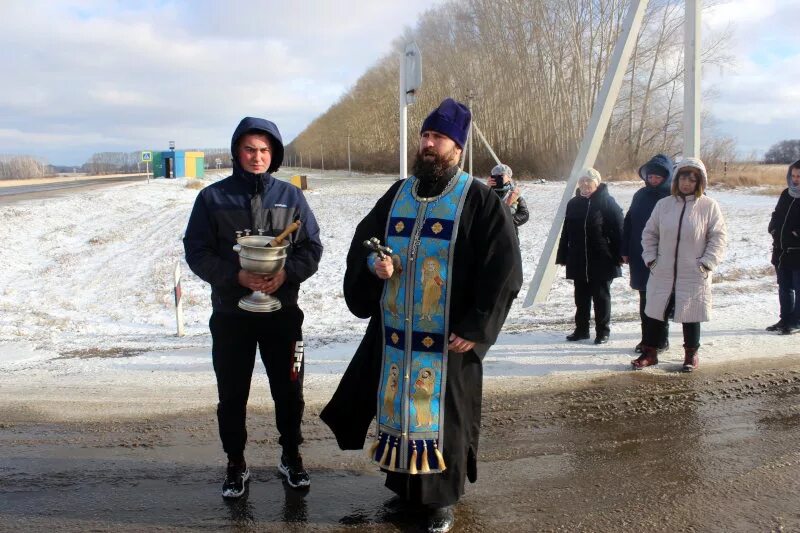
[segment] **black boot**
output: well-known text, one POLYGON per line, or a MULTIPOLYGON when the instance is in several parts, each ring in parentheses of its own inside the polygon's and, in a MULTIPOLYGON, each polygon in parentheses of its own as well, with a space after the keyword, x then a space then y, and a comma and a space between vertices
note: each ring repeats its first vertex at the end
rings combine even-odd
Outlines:
POLYGON ((454 517, 453 506, 446 506, 437 508, 431 509, 427 520, 427 532, 432 533, 444 533, 450 531, 454 524, 455 519, 454 517))
POLYGON ((766 331, 774 332, 782 329, 784 325, 784 321, 781 319, 776 323, 771 325, 766 328, 766 331))
POLYGON ((589 332, 576 329, 574 332, 566 336, 566 341, 577 341, 587 339, 590 337, 589 332))

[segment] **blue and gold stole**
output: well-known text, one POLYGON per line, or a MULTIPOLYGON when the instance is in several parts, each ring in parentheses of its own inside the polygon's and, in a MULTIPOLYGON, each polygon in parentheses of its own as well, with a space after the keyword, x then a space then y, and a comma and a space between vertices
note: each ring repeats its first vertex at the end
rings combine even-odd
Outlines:
POLYGON ((458 223, 472 177, 459 170, 438 197, 420 199, 416 194, 417 178, 412 177, 404 181, 393 202, 384 241, 393 251, 394 274, 385 285, 381 302, 383 334, 382 376, 378 392, 377 428, 378 436, 370 451, 370 457, 386 470, 414 474, 438 473, 447 469, 441 451, 446 444, 443 440, 451 275, 458 223))

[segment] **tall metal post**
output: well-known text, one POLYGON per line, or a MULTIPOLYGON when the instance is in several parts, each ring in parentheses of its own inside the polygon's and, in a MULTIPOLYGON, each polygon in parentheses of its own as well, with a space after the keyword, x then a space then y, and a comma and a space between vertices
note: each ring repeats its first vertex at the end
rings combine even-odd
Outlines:
POLYGON ((347 144, 348 164, 348 175, 352 177, 351 162, 350 141, 350 136, 348 133, 347 140, 347 144))
POLYGON ((473 176, 473 136, 472 132, 474 119, 473 102, 474 98, 474 93, 471 88, 468 94, 468 106, 472 115, 472 120, 470 122, 470 130, 468 136, 468 150, 469 154, 468 169, 469 176, 473 176))
POLYGON ((421 85, 421 56, 420 51, 416 43, 412 42, 406 44, 400 59, 399 78, 399 116, 400 120, 399 145, 400 169, 399 178, 404 179, 408 178, 407 150, 407 106, 416 101, 416 91, 421 85))
POLYGON ((407 116, 406 83, 406 69, 405 50, 400 60, 399 77, 399 114, 400 120, 399 129, 399 154, 400 162, 399 179, 406 179, 408 176, 407 148, 407 116))
POLYGON ((700 115, 701 105, 701 0, 685 0, 685 9, 684 63, 685 67, 684 92, 684 148, 683 153, 684 157, 700 157, 701 131, 700 115))
POLYGON ((571 199, 582 170, 593 165, 601 144, 625 73, 648 2, 648 0, 632 0, 623 28, 615 47, 613 55, 599 94, 594 106, 591 118, 565 188, 562 198, 556 212, 552 227, 546 241, 533 278, 529 286, 523 307, 529 307, 534 303, 545 303, 557 271, 555 263, 556 245, 560 235, 567 203, 571 199))
POLYGON ((324 159, 323 146, 324 145, 320 144, 321 166, 321 172, 325 173, 324 172, 324 159))

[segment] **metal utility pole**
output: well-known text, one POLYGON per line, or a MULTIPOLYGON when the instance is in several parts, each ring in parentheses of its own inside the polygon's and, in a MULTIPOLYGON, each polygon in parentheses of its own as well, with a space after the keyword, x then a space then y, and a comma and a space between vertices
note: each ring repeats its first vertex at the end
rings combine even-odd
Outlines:
POLYGON ((419 49, 415 42, 406 44, 400 59, 399 78, 399 113, 400 121, 399 144, 400 168, 400 179, 408 178, 407 143, 407 106, 416 102, 416 91, 421 85, 421 57, 419 49))
POLYGON ((621 33, 615 46, 613 55, 599 94, 594 106, 591 118, 565 188, 562 198, 556 212, 552 227, 546 241, 533 278, 529 286, 523 307, 529 307, 534 303, 545 303, 557 271, 555 263, 556 245, 561 232, 567 203, 571 198, 582 170, 593 165, 601 144, 631 55, 635 46, 636 39, 649 0, 632 0, 621 33))
POLYGON ((701 29, 700 25, 701 15, 701 0, 685 0, 685 18, 684 57, 685 72, 684 87, 684 148, 683 153, 684 157, 700 157, 701 131, 700 117, 701 97, 701 29))
POLYGON ((348 133, 347 140, 347 144, 348 164, 348 176, 352 176, 351 163, 350 141, 350 136, 348 133))
POLYGON ((470 129, 468 133, 468 138, 467 140, 469 156, 468 171, 469 175, 473 176, 473 136, 472 131, 474 119, 473 105, 472 103, 474 98, 474 91, 470 89, 467 96, 468 103, 468 107, 472 115, 472 120, 470 122, 470 129))
POLYGON ((323 146, 324 145, 320 144, 321 163, 321 172, 325 173, 324 172, 324 159, 323 146))

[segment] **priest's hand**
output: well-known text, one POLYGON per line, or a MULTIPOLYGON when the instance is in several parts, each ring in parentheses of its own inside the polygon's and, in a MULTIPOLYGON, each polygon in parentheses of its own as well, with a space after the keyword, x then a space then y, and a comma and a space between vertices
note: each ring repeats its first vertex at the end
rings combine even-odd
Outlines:
POLYGON ((448 350, 457 353, 462 353, 466 352, 470 350, 475 346, 475 342, 469 341, 460 337, 453 333, 451 333, 449 339, 448 350))
POLYGON ((391 257, 387 256, 384 256, 383 259, 378 259, 375 264, 375 272, 378 278, 385 280, 390 279, 394 272, 394 268, 391 257))
POLYGON ((261 290, 267 294, 272 294, 278 290, 282 285, 285 281, 287 277, 285 269, 281 269, 278 273, 273 276, 267 277, 265 287, 261 290))

